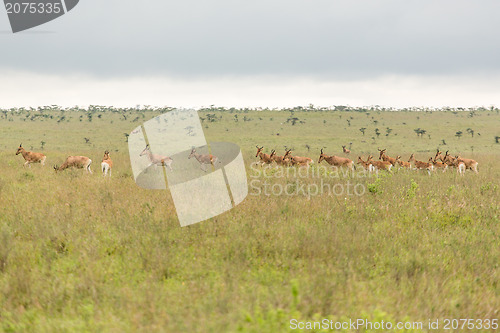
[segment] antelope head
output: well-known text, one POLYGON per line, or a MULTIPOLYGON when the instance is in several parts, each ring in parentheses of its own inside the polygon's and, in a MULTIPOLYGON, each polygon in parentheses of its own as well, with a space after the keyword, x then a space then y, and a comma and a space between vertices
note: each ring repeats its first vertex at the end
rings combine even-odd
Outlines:
POLYGON ((259 153, 263 150, 264 147, 263 146, 259 148, 260 147, 256 146, 257 150, 256 156, 254 157, 258 157, 259 153))
POLYGON ((440 157, 442 157, 441 153, 442 155, 442 153, 438 148, 434 159, 435 160, 440 157))
POLYGON ((379 153, 380 151, 379 159, 382 159, 382 157, 384 154, 386 150, 386 149, 381 150, 378 148, 379 153))
POLYGON ((196 152, 195 148, 192 148, 191 152, 188 158, 189 159, 193 157, 195 157, 196 152))
POLYGON ((145 148, 140 154, 140 156, 146 155, 150 150, 149 144, 147 144, 145 148))
POLYGON ((290 148, 288 151, 287 149, 283 157, 283 161, 285 161, 290 154, 292 150, 290 148))
POLYGON ((22 145, 21 143, 16 152, 16 155, 20 154, 24 148, 23 149, 22 145))
POLYGON ((320 161, 323 161, 327 156, 328 155, 324 154, 323 149, 322 147, 318 161, 318 164, 322 162, 320 161))
POLYGON ((412 153, 408 161, 408 162, 412 162, 410 161, 414 160, 414 153, 412 153))

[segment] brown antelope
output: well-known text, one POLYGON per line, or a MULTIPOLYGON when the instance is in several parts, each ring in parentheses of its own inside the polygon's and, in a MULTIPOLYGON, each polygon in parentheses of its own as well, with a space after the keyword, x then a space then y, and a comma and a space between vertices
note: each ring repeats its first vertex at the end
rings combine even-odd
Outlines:
POLYGON ((351 151, 349 149, 348 150, 344 144, 342 147, 343 148, 343 152, 347 155, 349 155, 351 151))
POLYGON ((25 160, 24 166, 25 168, 27 164, 29 168, 30 166, 31 168, 31 163, 41 163, 42 166, 44 166, 46 158, 45 154, 40 153, 36 153, 28 151, 27 151, 22 147, 21 143, 17 150, 16 155, 21 154, 25 160))
POLYGON ((434 158, 430 157, 432 158, 429 158, 429 163, 432 163, 435 169, 443 169, 443 172, 447 171, 448 165, 442 162, 438 161, 437 161, 435 157, 434 158))
POLYGON ((389 162, 394 166, 396 163, 396 159, 388 156, 388 155, 385 154, 386 150, 386 149, 381 150, 378 148, 379 153, 380 151, 379 159, 384 161, 389 162))
POLYGON ((361 157, 359 156, 358 155, 358 160, 357 164, 361 164, 363 168, 371 173, 375 169, 373 165, 369 162, 367 161, 363 161, 361 157))
POLYGON ((200 169, 206 172, 207 171, 206 166, 207 165, 212 165, 213 168, 217 162, 220 163, 222 162, 220 160, 219 162, 217 157, 210 154, 197 154, 195 148, 192 148, 192 150, 188 158, 190 160, 193 156, 200 164, 200 169))
POLYGON ((264 147, 263 146, 259 148, 260 147, 256 146, 257 150, 255 157, 260 157, 260 162, 262 167, 265 164, 270 164, 274 161, 273 160, 269 154, 266 154, 262 152, 264 147))
POLYGON ((290 149, 286 151, 284 156, 283 157, 283 161, 285 161, 288 159, 289 159, 291 164, 293 165, 304 166, 309 167, 311 163, 312 164, 314 163, 312 159, 308 157, 292 156, 291 153, 292 150, 290 149))
POLYGON ((462 162, 465 164, 466 169, 469 169, 475 172, 476 173, 478 173, 477 166, 478 166, 478 162, 472 159, 469 159, 463 158, 458 155, 455 158, 455 160, 459 160, 459 163, 462 162))
POLYGON ((55 171, 62 171, 68 168, 81 168, 85 169, 86 172, 88 172, 92 173, 90 166, 91 166, 92 161, 90 158, 83 156, 68 156, 63 164, 59 167, 57 165, 53 167, 55 171))
POLYGON ((319 164, 324 160, 329 164, 336 167, 344 167, 344 166, 352 170, 356 168, 355 167, 353 161, 348 158, 341 157, 333 155, 330 156, 323 153, 323 149, 321 149, 320 155, 318 160, 318 164, 319 164))
POLYGON ((166 166, 171 170, 169 171, 173 171, 173 170, 171 166, 173 159, 167 156, 157 155, 159 154, 154 154, 151 152, 149 144, 147 144, 145 148, 140 154, 139 156, 143 156, 146 155, 150 162, 150 164, 146 167, 148 168, 154 164, 156 169, 158 165, 159 166, 166 166))
POLYGON ((435 154, 440 158, 441 162, 442 162, 446 164, 451 167, 455 167, 456 166, 454 162, 456 158, 451 155, 449 155, 449 151, 446 151, 444 158, 441 154, 435 154))
POLYGON ((104 153, 104 156, 101 164, 101 168, 104 177, 109 173, 109 177, 111 177, 111 172, 113 164, 113 163, 109 155, 109 151, 107 149, 104 153))
POLYGON ((390 172, 393 166, 394 165, 387 161, 373 160, 373 156, 371 155, 369 155, 367 160, 366 162, 371 164, 378 175, 378 170, 385 170, 390 172))
POLYGON ((463 160, 458 158, 458 156, 452 161, 454 162, 451 162, 453 166, 457 168, 457 172, 461 175, 463 176, 465 173, 466 169, 466 165, 463 160))
POLYGON ((288 166, 290 165, 289 159, 284 160, 284 156, 280 156, 276 155, 276 154, 275 150, 272 150, 270 156, 277 165, 288 166))
POLYGON ((404 161, 401 160, 401 156, 399 154, 396 159, 396 163, 400 165, 400 167, 409 168, 411 167, 411 163, 404 161))
POLYGON ((409 162, 414 162, 415 166, 415 169, 423 170, 427 170, 430 176, 430 172, 434 170, 434 167, 432 163, 425 162, 416 160, 413 153, 412 153, 408 161, 409 162))

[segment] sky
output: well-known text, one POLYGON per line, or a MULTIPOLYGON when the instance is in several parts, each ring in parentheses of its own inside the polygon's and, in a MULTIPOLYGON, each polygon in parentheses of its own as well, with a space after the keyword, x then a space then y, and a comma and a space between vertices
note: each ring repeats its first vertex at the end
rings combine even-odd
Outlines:
POLYGON ((57 104, 64 106, 86 105, 130 106, 143 105, 189 107, 220 106, 233 107, 285 107, 303 105, 331 106, 335 105, 403 107, 417 106, 444 107, 500 106, 500 20, 496 19, 500 11, 500 3, 496 0, 359 0, 355 1, 339 0, 197 0, 172 1, 168 0, 82 0, 74 9, 58 19, 26 31, 12 34, 5 8, 0 8, 0 108, 57 104))

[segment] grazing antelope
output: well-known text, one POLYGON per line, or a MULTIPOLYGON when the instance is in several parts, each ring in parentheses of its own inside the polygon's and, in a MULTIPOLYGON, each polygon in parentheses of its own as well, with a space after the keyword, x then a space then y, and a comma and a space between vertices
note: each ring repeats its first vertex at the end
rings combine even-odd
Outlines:
POLYGON ((413 153, 412 153, 408 161, 409 162, 414 162, 415 166, 415 169, 423 170, 427 170, 430 176, 430 172, 434 170, 434 167, 432 163, 425 162, 416 160, 413 153))
POLYGON ((466 169, 469 169, 475 172, 476 173, 478 173, 477 166, 478 166, 478 162, 472 159, 469 159, 463 158, 458 155, 455 158, 455 160, 458 160, 458 164, 460 164, 460 162, 463 162, 465 165, 466 169))
POLYGON ((59 167, 55 164, 54 169, 57 173, 57 171, 62 171, 68 168, 81 168, 85 169, 86 172, 88 172, 92 173, 90 166, 91 166, 92 161, 90 158, 83 156, 68 156, 63 164, 59 167))
POLYGON ((266 154, 262 152, 263 148, 264 148, 263 146, 259 148, 260 147, 256 146, 257 150, 256 156, 254 157, 260 157, 260 162, 262 167, 265 164, 270 164, 274 161, 273 160, 269 154, 266 154))
POLYGON ((401 160, 401 156, 399 154, 396 159, 396 163, 400 165, 400 167, 409 168, 411 167, 411 163, 404 161, 401 160))
POLYGON ((386 149, 381 150, 378 148, 379 153, 380 151, 379 159, 384 161, 389 162, 394 166, 396 163, 396 159, 388 156, 388 155, 385 154, 386 150, 386 149))
POLYGON ((367 160, 366 162, 371 164, 378 175, 378 170, 385 170, 390 172, 393 166, 394 165, 387 161, 385 161, 373 160, 373 156, 371 155, 369 155, 367 160))
POLYGON ((109 173, 109 177, 111 177, 111 171, 113 164, 113 163, 109 155, 109 151, 107 149, 104 153, 104 156, 101 164, 101 168, 104 177, 109 173))
POLYGON ((363 161, 361 157, 359 156, 358 155, 358 160, 357 164, 361 164, 363 168, 371 173, 371 172, 375 170, 375 168, 371 163, 367 161, 363 161))
POLYGON ((290 149, 286 151, 284 156, 283 157, 283 161, 285 161, 289 158, 291 164, 294 165, 304 166, 309 167, 309 165, 314 163, 312 159, 308 157, 292 156, 291 153, 292 150, 290 149))
POLYGON ((341 157, 333 155, 329 156, 323 153, 323 149, 321 149, 321 152, 318 160, 318 164, 319 164, 324 160, 328 163, 333 166, 340 167, 344 167, 344 166, 352 170, 356 168, 355 167, 353 161, 348 158, 341 157))
POLYGON ((342 147, 343 148, 343 152, 347 155, 349 155, 351 151, 349 149, 348 150, 344 144, 342 147))
POLYGON ((150 164, 146 167, 148 168, 153 165, 157 168, 157 166, 166 166, 171 170, 169 171, 173 171, 171 165, 173 161, 173 159, 169 157, 151 153, 150 147, 148 143, 145 148, 140 154, 139 156, 142 156, 147 155, 148 160, 149 158, 150 164))
POLYGON ((30 166, 31 168, 31 163, 41 163, 42 166, 44 166, 46 158, 45 154, 40 153, 36 153, 28 151, 27 151, 22 147, 21 143, 17 150, 16 155, 21 154, 25 160, 26 161, 23 166, 26 167, 27 164, 29 168, 30 166))
POLYGON ((206 166, 207 165, 211 165, 214 167, 217 162, 220 163, 222 162, 220 160, 219 162, 217 157, 210 154, 197 154, 195 148, 192 148, 192 150, 188 158, 190 160, 193 156, 200 164, 200 169, 201 169, 206 172, 207 171, 206 166), (205 166, 205 168, 202 167, 205 166))

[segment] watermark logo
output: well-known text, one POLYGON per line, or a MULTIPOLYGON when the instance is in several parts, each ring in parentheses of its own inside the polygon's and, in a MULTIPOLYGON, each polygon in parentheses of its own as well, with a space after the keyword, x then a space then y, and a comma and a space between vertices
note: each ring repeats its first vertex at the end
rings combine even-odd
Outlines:
POLYGON ((74 8, 78 4, 79 0, 4 0, 5 6, 13 33, 19 32, 25 30, 44 24, 57 18, 65 14, 74 8))
POLYGON ((248 193, 247 176, 241 150, 237 144, 224 142, 207 143, 203 131, 199 117, 195 110, 175 110, 156 117, 146 122, 132 131, 128 138, 129 151, 132 168, 136 184, 143 188, 164 190, 168 187, 172 197, 181 226, 185 226, 206 220, 229 210, 243 201, 248 193))

